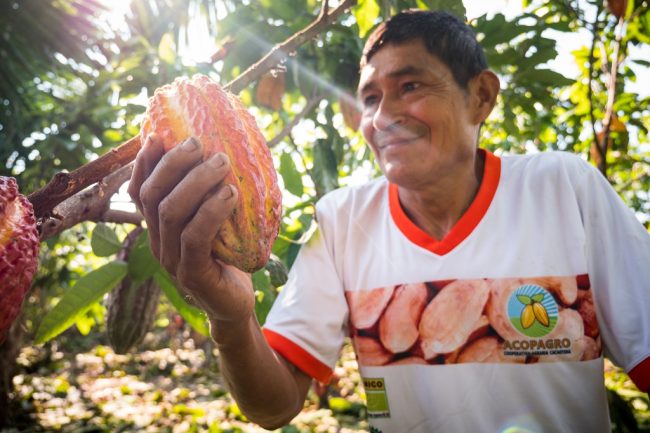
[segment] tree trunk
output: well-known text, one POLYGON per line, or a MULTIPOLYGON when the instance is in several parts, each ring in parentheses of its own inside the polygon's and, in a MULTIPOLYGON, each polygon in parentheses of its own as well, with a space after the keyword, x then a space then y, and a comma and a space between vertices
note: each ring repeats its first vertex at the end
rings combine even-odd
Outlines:
POLYGON ((14 417, 11 410, 11 394, 13 390, 13 380, 16 370, 16 360, 22 346, 26 332, 26 327, 24 326, 21 313, 8 331, 4 342, 0 346, 0 429, 11 426, 14 422, 14 417))

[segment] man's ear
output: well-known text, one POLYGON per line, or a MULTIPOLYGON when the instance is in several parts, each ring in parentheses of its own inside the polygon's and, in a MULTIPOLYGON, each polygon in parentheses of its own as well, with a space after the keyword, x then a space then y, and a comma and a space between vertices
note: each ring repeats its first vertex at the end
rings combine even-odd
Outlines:
POLYGON ((470 80, 469 85, 470 97, 475 123, 480 124, 487 118, 495 106, 497 97, 500 90, 500 82, 498 76, 492 71, 487 69, 482 71, 476 76, 470 80))

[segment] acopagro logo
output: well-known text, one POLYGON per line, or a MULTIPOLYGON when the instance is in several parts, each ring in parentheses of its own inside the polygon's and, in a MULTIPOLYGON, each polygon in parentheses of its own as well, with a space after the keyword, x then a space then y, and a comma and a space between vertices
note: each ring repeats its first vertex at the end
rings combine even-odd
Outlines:
POLYGON ((535 338, 544 336, 548 334, 555 328, 558 318, 558 306, 552 295, 543 287, 533 284, 519 286, 511 295, 507 305, 507 310, 509 318, 512 324, 518 332, 525 336, 535 338))

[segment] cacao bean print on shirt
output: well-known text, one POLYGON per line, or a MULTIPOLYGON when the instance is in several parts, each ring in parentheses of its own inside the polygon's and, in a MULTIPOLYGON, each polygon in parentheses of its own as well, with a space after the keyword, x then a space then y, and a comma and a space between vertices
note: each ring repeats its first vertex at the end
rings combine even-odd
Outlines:
POLYGON ((496 363, 520 363, 582 361, 596 359, 602 355, 600 336, 588 275, 489 279, 463 279, 404 284, 359 291, 345 291, 350 311, 350 331, 360 364, 366 366, 417 364, 496 363))

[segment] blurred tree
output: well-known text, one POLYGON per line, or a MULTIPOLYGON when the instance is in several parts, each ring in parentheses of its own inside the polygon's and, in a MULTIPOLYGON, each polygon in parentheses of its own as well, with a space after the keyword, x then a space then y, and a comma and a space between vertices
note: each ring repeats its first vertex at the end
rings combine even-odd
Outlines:
MULTIPOLYGON (((256 117, 270 144, 284 191, 284 217, 270 266, 252 276, 258 296, 258 314, 262 323, 283 278, 312 227, 314 201, 333 188, 370 179, 379 173, 356 127, 354 94, 363 39, 383 17, 407 7, 443 8, 463 18, 465 10, 462 0, 350 0, 351 9, 315 28, 308 38, 293 40, 317 21, 324 3, 332 10, 344 1, 294 0, 131 0, 124 18, 113 14, 108 0, 11 0, 0 3, 0 143, 1 173, 17 176, 23 192, 36 191, 60 170, 73 170, 137 134, 147 99, 156 88, 178 76, 204 73, 225 85, 235 83, 240 97, 256 117), (276 50, 289 39, 296 42, 291 50, 276 50), (274 53, 262 67, 257 62, 270 51, 274 53)), ((628 1, 623 9, 595 0, 524 0, 524 13, 509 19, 503 14, 477 17, 472 23, 486 51, 489 63, 502 79, 502 91, 496 111, 484 126, 480 145, 495 151, 520 153, 557 149, 581 153, 599 167, 647 226, 650 222, 650 165, 648 96, 629 89, 639 70, 647 73, 650 61, 634 57, 634 47, 650 44, 650 8, 648 0, 628 1), (574 53, 578 76, 565 76, 548 66, 558 55, 557 34, 588 34, 583 47, 574 53)), ((120 245, 130 227, 100 214, 92 219, 110 224, 83 223, 43 242, 41 267, 23 314, 30 334, 34 334, 44 313, 90 271, 113 261, 117 251, 104 243, 114 237, 120 245)), ((202 316, 173 294, 173 288, 150 256, 141 255, 138 264, 157 276, 168 299, 188 321, 201 328, 202 316)), ((102 323, 100 303, 95 302, 72 317, 85 332, 102 323)), ((55 335, 52 328, 40 331, 40 335, 55 335)), ((10 342, 0 347, 0 351, 9 350, 10 342)))

